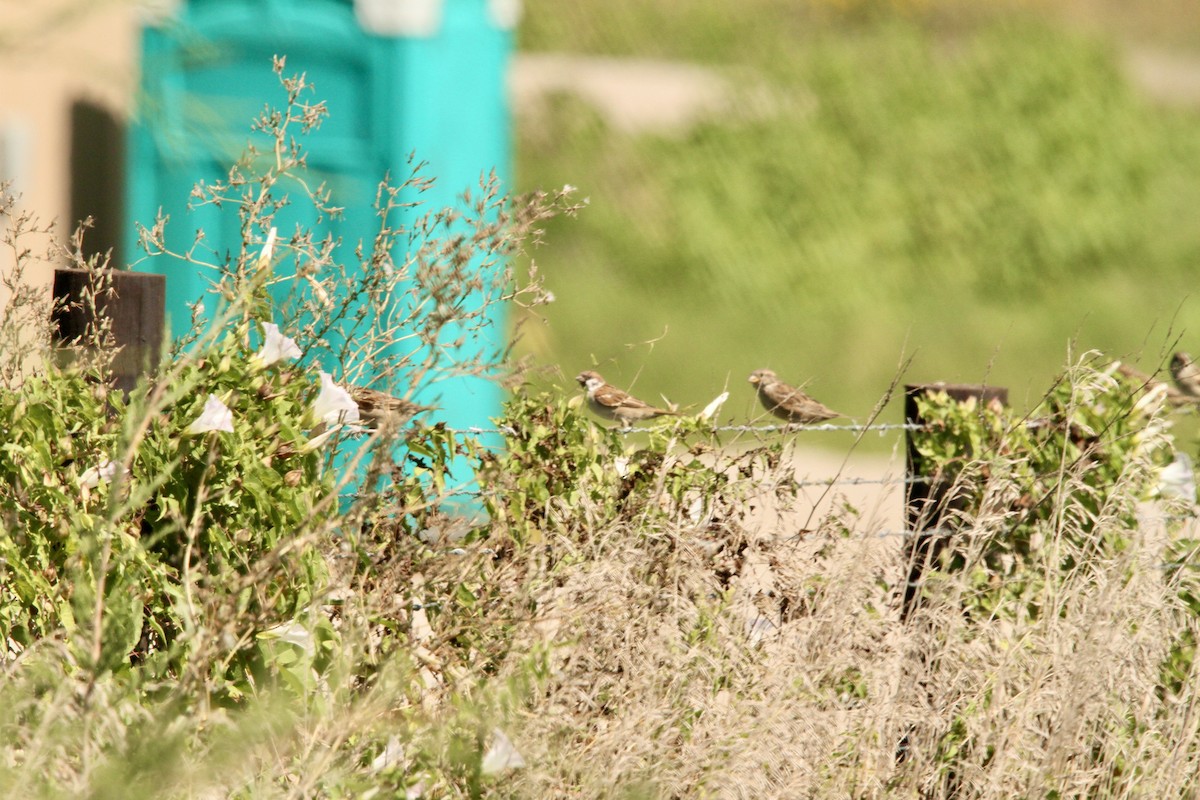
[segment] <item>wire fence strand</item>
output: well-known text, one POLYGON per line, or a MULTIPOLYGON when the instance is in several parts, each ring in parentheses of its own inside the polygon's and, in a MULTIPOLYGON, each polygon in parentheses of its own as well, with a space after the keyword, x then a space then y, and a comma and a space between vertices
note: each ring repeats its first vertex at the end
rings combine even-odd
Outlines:
MULTIPOLYGON (((706 430, 716 433, 764 433, 843 432, 857 433, 872 432, 920 431, 929 429, 927 425, 915 423, 890 423, 856 424, 848 424, 774 425, 732 425, 716 426, 706 430)), ((455 435, 494 435, 517 436, 519 432, 512 426, 501 425, 493 427, 483 427, 471 426, 463 428, 448 427, 444 429, 455 435)), ((649 432, 654 429, 634 427, 614 427, 609 430, 621 435, 630 435, 649 432)))

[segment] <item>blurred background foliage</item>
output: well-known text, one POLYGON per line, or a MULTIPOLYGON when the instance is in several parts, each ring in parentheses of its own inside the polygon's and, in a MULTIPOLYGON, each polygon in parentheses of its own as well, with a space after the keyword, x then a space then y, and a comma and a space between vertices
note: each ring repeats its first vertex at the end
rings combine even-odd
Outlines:
POLYGON ((1193 292, 1200 269, 1200 109, 1150 98, 1131 81, 1125 64, 1132 48, 1153 48, 1200 55, 1200 3, 1171 0, 1137 3, 1084 0, 980 3, 963 0, 743 0, 736 4, 697 0, 526 0, 520 50, 699 62, 730 89, 727 108, 689 127, 671 132, 633 132, 613 126, 586 100, 564 91, 519 118, 517 176, 520 189, 575 185, 590 204, 577 218, 556 220, 536 258, 556 299, 541 323, 526 326, 521 348, 562 371, 548 379, 565 386, 577 371, 594 364, 612 381, 656 402, 660 395, 697 409, 728 384, 735 393, 725 412, 738 419, 755 412, 746 374, 767 365, 848 415, 863 418, 888 386, 904 356, 915 355, 904 381, 986 382, 1011 387, 1014 406, 1032 405, 1073 350, 1097 348, 1155 371, 1175 347, 1200 350, 1200 301, 1193 292))

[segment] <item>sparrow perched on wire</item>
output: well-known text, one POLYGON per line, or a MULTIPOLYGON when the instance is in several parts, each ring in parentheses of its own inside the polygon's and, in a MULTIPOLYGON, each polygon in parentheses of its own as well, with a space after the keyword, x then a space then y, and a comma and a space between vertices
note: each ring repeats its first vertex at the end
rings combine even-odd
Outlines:
POLYGON ((617 421, 627 426, 636 421, 649 419, 665 415, 677 415, 676 411, 654 407, 607 383, 601 375, 594 371, 583 371, 574 379, 586 389, 589 408, 600 417, 617 421))
POLYGON ((764 407, 775 416, 790 423, 809 424, 845 416, 825 406, 798 389, 780 381, 771 369, 758 369, 750 375, 748 381, 755 386, 758 397, 764 407))
POLYGON ((1195 399, 1200 398, 1200 368, 1186 352, 1180 351, 1175 353, 1172 357, 1169 368, 1177 388, 1187 397, 1195 399))
POLYGON ((418 414, 433 409, 370 388, 353 385, 347 385, 347 390, 358 407, 359 417, 365 426, 376 429, 393 427, 398 428, 418 414))

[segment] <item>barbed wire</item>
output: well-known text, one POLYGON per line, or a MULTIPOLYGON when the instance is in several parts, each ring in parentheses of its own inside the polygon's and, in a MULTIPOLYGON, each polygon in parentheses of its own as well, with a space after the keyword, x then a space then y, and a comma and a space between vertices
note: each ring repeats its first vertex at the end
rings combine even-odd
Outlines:
MULTIPOLYGON (((805 479, 796 481, 789 486, 800 488, 813 488, 817 487, 870 485, 889 486, 898 486, 922 484, 932 482, 934 478, 923 476, 895 478, 888 477, 878 478, 851 477, 847 478, 838 477, 826 479, 805 479)), ((470 490, 462 489, 454 489, 438 493, 439 497, 475 496, 480 497, 489 492, 481 489, 470 490)), ((356 493, 347 496, 353 498, 360 497, 356 493)))
MULTIPOLYGON (((892 431, 932 431, 930 425, 911 423, 855 424, 787 425, 737 425, 717 426, 708 430, 712 432, 758 433, 842 432, 862 433, 869 431, 884 433, 892 431)), ((929 475, 896 477, 888 475, 881 477, 843 477, 839 475, 825 479, 804 478, 790 483, 794 488, 848 486, 907 486, 933 483, 941 478, 929 475)), ((897 538, 913 540, 971 536, 971 527, 918 530, 881 530, 848 537, 832 537, 859 540, 897 538)), ((444 428, 453 435, 499 435, 515 437, 520 434, 514 426, 501 425, 494 427, 471 426, 464 428, 444 428)), ((1170 524, 1188 522, 1194 525, 1200 522, 1196 514, 1168 514, 1164 515, 1137 515, 1133 518, 1139 525, 1159 523, 1170 524)), ((444 498, 482 499, 490 493, 484 488, 457 488, 440 494, 444 498)), ((1155 569, 1200 568, 1200 564, 1189 559, 1156 564, 1155 569)), ((627 427, 609 429, 621 435, 650 432, 644 428, 627 427)), ((464 555, 468 552, 461 547, 447 552, 457 555, 464 555)), ((919 587, 920 584, 908 582, 909 587, 919 587)), ((1039 423, 1026 423, 1032 428, 1039 423)))
POLYGON ((913 476, 915 477, 894 478, 890 477, 878 478, 866 478, 854 477, 848 478, 838 477, 826 479, 806 479, 794 482, 792 486, 801 487, 834 486, 847 485, 911 485, 929 483, 935 479, 930 476, 913 476))
MULTIPOLYGON (((926 423, 905 422, 899 423, 873 423, 863 424, 853 422, 844 424, 827 423, 813 424, 757 424, 719 425, 698 431, 717 433, 775 433, 838 432, 860 433, 871 432, 935 432, 945 426, 926 423)), ((498 434, 515 437, 520 434, 514 426, 500 425, 492 427, 469 426, 464 428, 447 427, 443 429, 453 434, 466 435, 498 434)), ((626 427, 610 427, 605 429, 621 435, 653 432, 659 429, 630 426, 626 427)), ((1041 419, 1023 420, 1023 427, 1034 430, 1046 427, 1049 423, 1041 419)))
MULTIPOLYGON (((844 537, 855 539, 888 538, 925 538, 929 539, 963 537, 971 535, 973 531, 971 527, 965 526, 961 528, 944 527, 919 530, 886 530, 868 532, 858 536, 844 537)), ((1168 514, 1166 515, 1135 515, 1134 519, 1138 524, 1155 523, 1169 523, 1188 522, 1193 524, 1200 523, 1200 517, 1194 514, 1168 514)))
MULTIPOLYGON (((929 425, 914 423, 838 424, 824 423, 807 425, 788 424, 752 425, 754 424, 716 426, 705 430, 715 433, 764 433, 787 432, 793 433, 810 432, 847 432, 858 433, 869 432, 916 431, 929 430, 929 425)), ((468 426, 464 428, 444 427, 447 432, 458 435, 493 435, 518 436, 519 432, 513 426, 502 425, 493 427, 468 426)), ((622 435, 650 432, 654 429, 634 427, 616 427, 607 429, 622 435)))
MULTIPOLYGON (((830 478, 822 479, 804 478, 787 484, 796 488, 809 488, 839 486, 863 486, 867 485, 886 486, 906 486, 937 483, 946 479, 935 476, 916 476, 894 477, 888 476, 876 478, 860 477, 846 477, 837 476, 830 478)), ((481 496, 487 493, 484 489, 473 490, 453 490, 440 493, 440 496, 481 496)), ((1044 477, 1053 477, 1053 475, 1045 475, 1044 477)))
MULTIPOLYGON (((914 431, 927 430, 928 426, 924 424, 912 423, 834 424, 824 423, 805 425, 737 425, 717 426, 711 429, 715 432, 765 432, 848 432, 859 433, 871 431, 883 432, 898 431, 914 431)), ((618 432, 636 431, 636 428, 621 428, 618 432)))

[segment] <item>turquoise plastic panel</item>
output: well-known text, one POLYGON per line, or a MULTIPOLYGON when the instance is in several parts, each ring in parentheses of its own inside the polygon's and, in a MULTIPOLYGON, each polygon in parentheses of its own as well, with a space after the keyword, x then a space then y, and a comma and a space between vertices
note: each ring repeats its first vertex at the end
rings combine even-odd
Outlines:
MULTIPOLYGON (((406 176, 409 155, 429 163, 424 174, 437 179, 433 189, 422 196, 426 210, 453 204, 465 189, 477 189, 481 177, 495 170, 505 182, 509 174, 509 120, 505 84, 512 34, 493 24, 486 0, 430 0, 439 10, 433 32, 409 36, 381 35, 363 30, 349 0, 195 0, 181 5, 174 20, 142 31, 142 92, 130 139, 128 218, 150 226, 159 208, 170 217, 166 240, 173 250, 186 250, 201 227, 218 261, 236 253, 242 237, 233 208, 187 210, 193 184, 221 180, 251 137, 250 122, 267 104, 280 107, 284 96, 270 65, 273 54, 287 55, 286 75, 304 72, 317 89, 311 99, 326 100, 330 114, 319 130, 305 138, 311 182, 327 181, 334 204, 345 208, 345 219, 315 223, 313 210, 302 200, 275 218, 282 237, 300 225, 343 238, 338 261, 355 264, 354 244, 372 239, 378 223, 372 208, 377 184, 384 175, 406 176)), ((455 377, 416 399, 440 407, 435 417, 456 427, 487 426, 500 409, 501 391, 493 381, 455 377)), ((176 337, 190 331, 190 306, 206 294, 212 276, 173 259, 142 259, 135 268, 167 274, 167 322, 176 337)), ((501 311, 497 305, 485 350, 500 350, 506 332, 501 311)), ((139 258, 132 227, 127 252, 139 258)), ((209 314, 217 303, 205 301, 209 314)))

